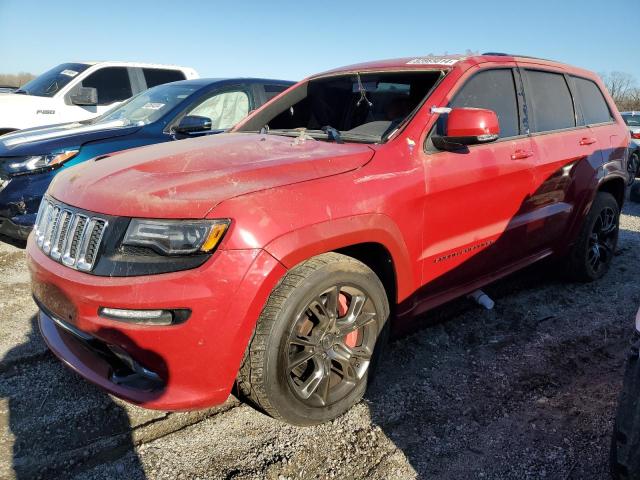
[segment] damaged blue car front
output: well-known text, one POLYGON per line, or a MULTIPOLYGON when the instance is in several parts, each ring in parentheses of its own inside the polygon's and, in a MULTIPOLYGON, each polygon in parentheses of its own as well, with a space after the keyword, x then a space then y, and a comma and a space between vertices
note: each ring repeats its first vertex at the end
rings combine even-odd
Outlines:
POLYGON ((24 130, 0 136, 0 240, 20 245, 26 239, 33 227, 41 200, 53 178, 59 171, 93 158, 130 148, 223 132, 234 125, 250 112, 293 84, 288 80, 240 79, 202 79, 181 81, 160 85, 143 92, 99 117, 91 120, 24 130))

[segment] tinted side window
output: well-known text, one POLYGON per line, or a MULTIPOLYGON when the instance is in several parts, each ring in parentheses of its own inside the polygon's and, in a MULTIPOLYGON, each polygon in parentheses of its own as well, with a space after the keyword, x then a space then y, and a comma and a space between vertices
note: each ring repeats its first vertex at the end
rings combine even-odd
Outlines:
POLYGON ((123 67, 105 67, 93 73, 81 82, 83 87, 92 87, 97 89, 98 97, 98 105, 108 105, 112 103, 125 100, 132 96, 132 91, 127 68, 123 67))
POLYGON ((601 91, 595 82, 590 80, 578 77, 573 77, 576 87, 577 95, 581 105, 585 123, 592 124, 608 122, 612 120, 611 113, 601 91))
POLYGON ((178 70, 173 70, 149 68, 142 68, 143 72, 148 89, 149 88, 162 84, 168 83, 176 81, 185 80, 185 76, 184 73, 178 70))
POLYGON ((527 70, 530 90, 527 101, 529 107, 532 111, 535 124, 531 127, 531 132, 542 132, 574 127, 576 126, 574 108, 570 91, 564 76, 558 73, 531 70, 527 70))
POLYGON ((288 88, 290 87, 283 85, 265 84, 264 86, 266 101, 270 100, 288 88))
POLYGON ((514 80, 512 70, 508 69, 498 69, 480 72, 467 81, 456 95, 449 106, 453 108, 468 107, 490 109, 497 114, 499 121, 501 138, 519 135, 519 118, 517 100, 514 80))

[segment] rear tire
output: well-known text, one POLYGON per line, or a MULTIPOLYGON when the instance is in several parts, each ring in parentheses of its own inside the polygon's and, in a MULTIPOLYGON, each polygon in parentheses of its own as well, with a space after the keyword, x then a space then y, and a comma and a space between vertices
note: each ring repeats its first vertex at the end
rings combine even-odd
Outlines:
POLYGON ((611 444, 610 465, 613 478, 620 480, 640 480, 640 362, 638 358, 637 347, 632 349, 626 365, 623 386, 618 405, 611 444))
POLYGON ((246 399, 271 416, 295 425, 310 425, 332 420, 345 412, 361 399, 388 337, 389 304, 383 285, 373 271, 362 263, 350 257, 335 253, 327 253, 309 259, 289 271, 272 292, 261 314, 238 375, 238 392, 246 399))
POLYGON ((579 281, 589 282, 601 278, 609 269, 617 245, 619 226, 619 206, 614 197, 609 192, 598 192, 586 217, 580 233, 567 258, 567 271, 572 278, 579 281))

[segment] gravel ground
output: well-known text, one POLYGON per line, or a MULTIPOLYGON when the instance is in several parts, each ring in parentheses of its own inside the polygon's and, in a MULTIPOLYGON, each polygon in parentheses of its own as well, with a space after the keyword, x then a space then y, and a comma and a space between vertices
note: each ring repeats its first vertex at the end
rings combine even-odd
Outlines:
POLYGON ((211 410, 188 413, 153 412, 130 406, 99 391, 66 369, 48 353, 37 331, 22 250, 0 243, 0 478, 158 479, 205 478, 210 479, 381 478, 607 479, 608 445, 627 343, 631 333, 635 311, 640 303, 636 274, 640 269, 640 204, 628 204, 623 213, 618 255, 610 272, 603 280, 589 285, 566 283, 540 264, 485 289, 496 301, 495 309, 487 312, 462 298, 423 317, 419 331, 392 342, 378 378, 365 399, 344 416, 326 425, 308 428, 291 427, 268 418, 231 397, 225 405, 211 410))

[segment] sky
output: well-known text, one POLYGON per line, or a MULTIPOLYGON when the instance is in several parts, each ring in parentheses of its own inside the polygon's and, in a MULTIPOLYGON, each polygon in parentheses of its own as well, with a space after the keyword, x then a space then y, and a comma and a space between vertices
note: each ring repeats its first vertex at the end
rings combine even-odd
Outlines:
POLYGON ((626 39, 635 37, 627 20, 637 16, 639 0, 541 0, 523 1, 495 0, 333 1, 214 1, 116 0, 75 2, 64 0, 0 0, 0 73, 28 72, 38 74, 60 63, 74 61, 116 60, 175 64, 193 67, 204 77, 255 76, 294 80, 333 68, 369 60, 433 54, 496 51, 550 58, 599 72, 622 71, 633 75, 640 85, 640 62, 637 57, 637 44, 626 39))

